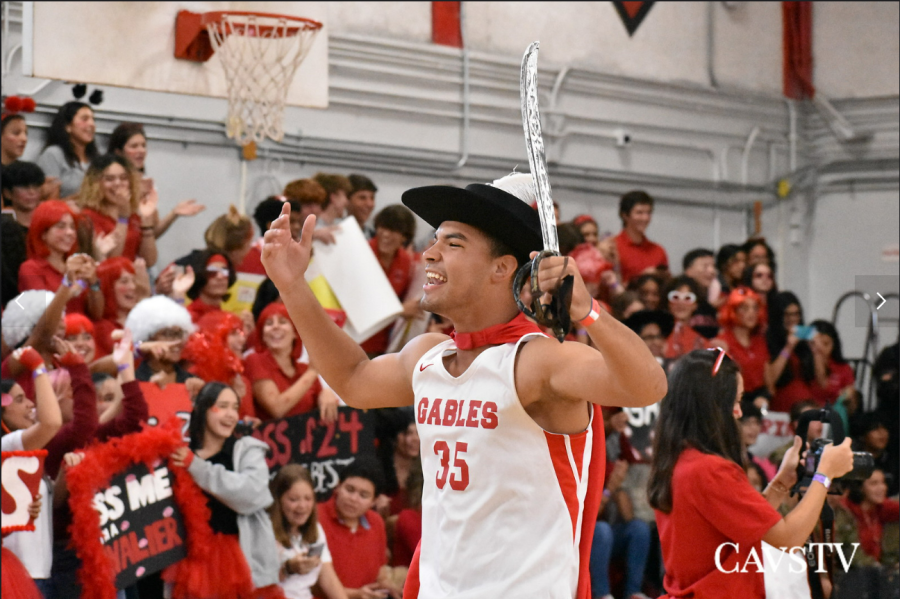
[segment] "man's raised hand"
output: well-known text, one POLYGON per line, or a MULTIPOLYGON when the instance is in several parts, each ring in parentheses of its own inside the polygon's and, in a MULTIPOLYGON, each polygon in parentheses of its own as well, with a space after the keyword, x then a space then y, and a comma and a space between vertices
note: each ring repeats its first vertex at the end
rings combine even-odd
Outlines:
POLYGON ((280 291, 286 288, 298 278, 302 278, 309 264, 311 253, 313 231, 315 227, 315 215, 310 215, 304 223, 300 240, 295 242, 292 238, 290 228, 290 204, 285 202, 281 214, 271 225, 264 237, 261 260, 268 276, 280 291))

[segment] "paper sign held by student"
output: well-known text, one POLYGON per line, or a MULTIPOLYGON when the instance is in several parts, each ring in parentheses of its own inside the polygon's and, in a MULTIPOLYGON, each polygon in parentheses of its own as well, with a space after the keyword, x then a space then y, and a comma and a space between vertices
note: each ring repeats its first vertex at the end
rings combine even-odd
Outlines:
MULTIPOLYGON (((44 459, 47 453, 44 449, 36 451, 24 451, 2 452, 2 466, 0 466, 0 476, 2 476, 2 534, 20 531, 35 531, 34 523, 28 511, 29 506, 33 501, 38 492, 41 479, 43 475, 44 459)), ((47 497, 42 500, 47 501, 47 497)))

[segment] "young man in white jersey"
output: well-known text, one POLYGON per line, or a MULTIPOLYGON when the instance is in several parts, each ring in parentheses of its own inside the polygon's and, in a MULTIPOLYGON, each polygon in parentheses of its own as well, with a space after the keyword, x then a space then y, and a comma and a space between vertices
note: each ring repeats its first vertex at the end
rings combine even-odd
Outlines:
POLYGON ((512 282, 519 266, 542 247, 538 214, 526 204, 534 198, 512 196, 500 187, 514 190, 505 177, 491 185, 472 184, 464 189, 439 186, 412 189, 403 194, 403 203, 436 229, 434 244, 424 252, 427 276, 421 308, 451 319, 455 326, 455 337, 430 332, 413 339, 401 352, 370 359, 322 310, 302 276, 310 260, 313 219, 307 220, 299 243, 290 238, 288 205, 266 234, 262 261, 283 299, 316 368, 348 405, 364 409, 413 405, 417 415, 424 475, 422 540, 407 583, 409 597, 470 599, 491 597, 587 599, 591 596, 587 561, 603 485, 604 447, 602 418, 591 404, 639 407, 657 402, 666 394, 666 376, 640 338, 601 309, 589 294, 573 261, 555 256, 542 260, 538 276, 541 292, 553 292, 566 274, 575 277, 570 313, 585 326, 596 347, 550 339, 521 315, 513 298, 512 282))

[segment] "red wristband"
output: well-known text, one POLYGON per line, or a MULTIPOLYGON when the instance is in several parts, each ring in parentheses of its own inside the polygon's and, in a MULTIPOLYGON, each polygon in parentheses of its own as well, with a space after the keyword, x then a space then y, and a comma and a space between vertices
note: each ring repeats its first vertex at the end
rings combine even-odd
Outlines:
POLYGON ((588 315, 583 318, 578 322, 581 326, 585 327, 589 326, 598 320, 600 316, 600 312, 601 308, 599 303, 596 299, 592 299, 591 307, 588 315))
POLYGON ((40 354, 34 349, 29 347, 30 348, 25 349, 18 358, 18 361, 26 368, 31 371, 32 371, 44 365, 44 360, 40 354))

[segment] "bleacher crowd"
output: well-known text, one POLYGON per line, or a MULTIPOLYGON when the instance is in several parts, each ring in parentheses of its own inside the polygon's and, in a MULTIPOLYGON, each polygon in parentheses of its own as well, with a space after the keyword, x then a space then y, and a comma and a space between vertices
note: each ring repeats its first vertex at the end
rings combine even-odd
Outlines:
MULTIPOLYGON (((187 469, 208 500, 210 529, 229 541, 217 545, 203 573, 183 562, 118 593, 123 597, 192 596, 198 585, 224 584, 259 596, 400 598, 405 573, 420 537, 422 472, 413 411, 393 408, 377 415, 376 450, 347 466, 330 498, 317 504, 313 478, 305 467, 291 463, 270 474, 265 458, 268 446, 252 435, 237 433, 238 423, 258 430, 269 421, 310 413, 333 423, 342 402, 314 370, 275 287, 264 279, 250 308, 231 312, 226 305, 243 275, 262 275, 262 235, 289 202, 295 238, 307 215, 317 215, 316 241, 333 244, 340 220, 354 218, 403 307, 402 325, 387 327, 361 344, 371 358, 396 349, 417 330, 451 331, 453 324, 418 307, 424 269, 413 214, 399 203, 375 211, 377 186, 367 175, 323 173, 289 182, 281 194, 261 200, 250 218, 231 208, 213 220, 192 252, 165 265, 159 262, 158 243, 177 219, 191 218, 207 207, 185 199, 163 215, 154 181, 145 169, 149 145, 141 124, 121 123, 101 148, 90 105, 71 101, 58 109, 36 162, 20 161, 30 136, 24 115, 8 109, 2 115, 2 451, 47 449, 34 532, 15 532, 2 539, 45 598, 80 597, 83 565, 72 545, 66 474, 84 466, 84 448, 138 431, 160 411, 141 383, 191 399, 190 442, 172 456, 175 465, 187 469)), ((744 384, 741 421, 748 478, 761 492, 776 472, 784 447, 770 455, 752 450, 772 413, 788 413, 793 428, 802 412, 829 404, 840 416, 856 450, 872 453, 877 468, 867 480, 845 486, 843 495, 831 497, 837 542, 861 546, 850 572, 836 571, 827 588, 898 568, 898 345, 886 347, 871 371, 878 402, 869 412, 836 328, 819 314, 807 314, 794 292, 776 286, 778 258, 761 236, 691 252, 672 262, 663 247, 651 241, 654 199, 644 191, 631 191, 619 199, 620 232, 605 236, 593 215, 577 215, 559 225, 560 251, 576 260, 581 275, 600 304, 642 338, 665 371, 691 350, 720 347, 740 366, 744 384)), ((590 561, 593 597, 641 598, 662 593, 663 564, 653 510, 646 499, 657 405, 637 410, 604 409, 607 445, 606 483, 590 561)), ((576 327, 568 339, 589 344, 588 336, 576 327)), ((4 597, 8 591, 4 551, 4 597)), ((813 425, 810 439, 823 432, 813 425)))

